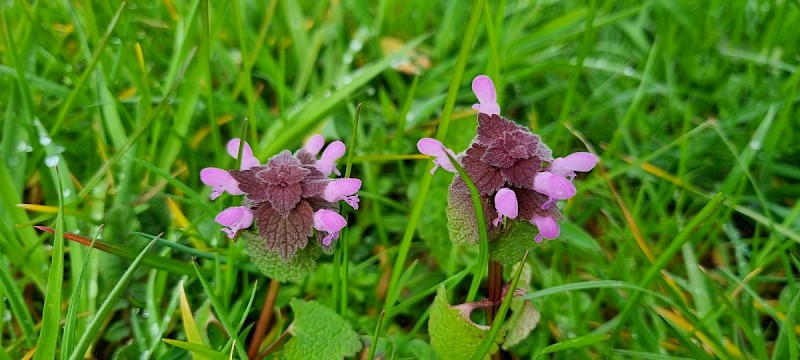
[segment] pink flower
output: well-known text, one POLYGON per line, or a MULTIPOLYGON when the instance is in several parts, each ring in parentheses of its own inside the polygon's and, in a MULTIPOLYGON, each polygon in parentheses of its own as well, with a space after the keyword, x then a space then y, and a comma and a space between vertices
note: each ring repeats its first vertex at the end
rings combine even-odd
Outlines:
POLYGON ((216 216, 215 221, 225 227, 221 230, 226 233, 230 239, 235 237, 238 230, 248 228, 252 225, 254 216, 252 212, 247 207, 241 206, 226 208, 216 216))
MULTIPOLYGON (((327 176, 329 176, 332 172, 338 176, 342 175, 336 167, 336 161, 344 155, 346 148, 344 143, 338 140, 331 143, 326 147, 317 163, 316 161, 315 167, 321 172, 327 176)), ((312 143, 311 149, 313 150, 317 145, 316 143, 312 143)))
POLYGON ((493 226, 497 226, 503 221, 503 217, 516 218, 518 214, 518 203, 516 195, 513 190, 506 188, 501 188, 496 194, 494 200, 495 209, 498 211, 498 217, 493 222, 493 226))
POLYGON ((542 209, 547 209, 552 204, 559 200, 569 199, 576 194, 576 189, 572 182, 561 176, 547 171, 544 171, 537 174, 534 179, 534 190, 548 197, 548 201, 541 206, 542 209))
POLYGON ((201 180, 204 184, 214 187, 209 199, 214 200, 226 191, 232 195, 240 195, 245 193, 239 188, 238 183, 228 172, 228 171, 217 168, 209 167, 201 170, 200 175, 201 180))
POLYGON ((556 174, 564 177, 571 181, 576 176, 575 172, 588 172, 594 168, 598 160, 595 155, 587 152, 577 152, 564 157, 555 159, 547 170, 554 174, 556 174))
POLYGON ((447 155, 448 154, 454 158, 456 157, 452 150, 448 149, 438 140, 431 138, 423 138, 418 141, 417 146, 418 150, 423 154, 436 157, 433 161, 435 165, 431 172, 432 175, 438 167, 440 167, 448 172, 455 173, 457 172, 447 155))
POLYGON ((551 216, 544 216, 534 215, 530 222, 539 228, 539 234, 536 235, 534 239, 537 243, 542 243, 543 238, 550 239, 554 239, 559 236, 560 230, 558 222, 551 216))
MULTIPOLYGON (((241 170, 245 170, 260 165, 259 161, 253 154, 252 149, 249 144, 245 141, 243 145, 242 152, 241 170)), ((238 159, 238 155, 241 142, 241 138, 233 138, 228 142, 227 147, 227 151, 234 159, 238 159)))
POLYGON ((316 156, 323 147, 325 142, 324 137, 319 134, 315 134, 306 141, 303 148, 305 151, 314 156, 316 156))
POLYGON ((481 113, 491 115, 500 115, 500 109, 497 100, 495 87, 491 79, 484 75, 479 75, 472 81, 472 88, 480 104, 475 104, 471 107, 481 113))
POLYGON ((343 200, 355 209, 358 210, 359 196, 356 194, 362 185, 361 180, 354 178, 342 178, 330 181, 324 190, 323 197, 326 201, 332 202, 336 202, 343 200))
POLYGON ((324 246, 330 246, 333 240, 338 239, 340 235, 340 230, 348 224, 345 219, 339 214, 334 211, 327 209, 320 209, 315 212, 313 218, 314 228, 318 231, 328 233, 323 239, 322 242, 324 246))

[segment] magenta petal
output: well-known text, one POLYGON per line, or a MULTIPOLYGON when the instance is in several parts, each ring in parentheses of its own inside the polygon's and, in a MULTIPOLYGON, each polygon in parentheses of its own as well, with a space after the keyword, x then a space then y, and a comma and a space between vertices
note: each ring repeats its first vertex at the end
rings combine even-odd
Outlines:
POLYGON ((314 156, 316 156, 323 147, 325 142, 324 137, 319 134, 315 134, 306 141, 303 148, 304 150, 314 156))
POLYGON ((336 161, 344 155, 346 148, 343 142, 337 140, 328 145, 323 152, 319 160, 315 166, 318 170, 327 176, 333 172, 337 175, 341 175, 336 167, 336 161))
POLYGON ((328 246, 331 244, 333 239, 338 239, 340 230, 347 224, 346 220, 339 214, 334 211, 327 209, 321 209, 314 213, 314 228, 319 231, 328 233, 323 239, 323 245, 328 246))
POLYGON ((346 196, 355 194, 361 188, 361 180, 353 178, 343 178, 330 181, 324 191, 323 197, 330 202, 335 202, 341 200, 346 196))
POLYGON ((447 155, 448 154, 455 159, 455 154, 452 150, 448 149, 438 140, 431 138, 423 138, 418 141, 417 146, 418 150, 423 154, 436 157, 433 162, 436 166, 431 171, 432 175, 434 173, 437 167, 441 167, 445 170, 450 172, 455 173, 456 169, 447 155))
POLYGON ((503 216, 510 218, 516 218, 518 214, 518 203, 516 195, 514 191, 510 189, 506 188, 501 188, 495 196, 494 201, 497 212, 503 216))
MULTIPOLYGON (((242 149, 242 153, 241 170, 249 169, 255 166, 259 166, 261 164, 258 160, 253 154, 252 149, 249 144, 245 141, 242 149)), ((238 159, 238 154, 241 143, 241 138, 232 138, 228 143, 226 147, 228 154, 234 158, 234 159, 238 159)))
POLYGON ((417 146, 418 149, 422 154, 436 157, 445 156, 445 148, 443 144, 439 141, 435 139, 431 138, 423 138, 418 141, 417 146))
POLYGON ((540 172, 534 179, 534 190, 549 197, 549 198, 557 200, 568 199, 575 195, 576 189, 572 182, 561 176, 548 172, 540 172))
POLYGON ((213 187, 213 190, 210 196, 210 200, 214 200, 226 191, 233 195, 240 195, 245 193, 238 187, 238 183, 226 170, 210 167, 201 170, 200 175, 201 181, 205 184, 213 187))
POLYGON ((564 177, 571 178, 575 176, 575 172, 587 172, 591 170, 596 166, 598 159, 595 155, 587 152, 576 152, 565 157, 555 159, 548 170, 553 173, 564 177))
POLYGON ((497 103, 496 91, 493 83, 491 79, 484 75, 479 75, 472 81, 472 89, 480 103, 472 107, 482 113, 490 115, 499 115, 500 111, 499 105, 497 103))
POLYGON ((534 215, 531 221, 539 229, 539 233, 535 237, 535 241, 538 243, 542 242, 542 238, 550 239, 554 239, 558 237, 560 233, 559 223, 551 216, 544 216, 534 215))
POLYGON ((247 208, 243 206, 238 206, 236 207, 231 207, 224 210, 216 216, 215 221, 224 226, 223 230, 230 238, 234 238, 238 230, 248 228, 253 224, 253 213, 247 208))

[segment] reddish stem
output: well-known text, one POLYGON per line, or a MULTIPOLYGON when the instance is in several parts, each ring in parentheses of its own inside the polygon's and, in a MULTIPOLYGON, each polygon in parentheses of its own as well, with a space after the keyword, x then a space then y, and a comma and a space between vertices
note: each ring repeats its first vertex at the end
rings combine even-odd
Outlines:
POLYGON ((280 284, 279 280, 271 279, 269 287, 260 315, 259 319, 256 325, 255 330, 248 349, 248 358, 255 359, 257 356, 266 333, 267 328, 271 320, 272 315, 280 284))

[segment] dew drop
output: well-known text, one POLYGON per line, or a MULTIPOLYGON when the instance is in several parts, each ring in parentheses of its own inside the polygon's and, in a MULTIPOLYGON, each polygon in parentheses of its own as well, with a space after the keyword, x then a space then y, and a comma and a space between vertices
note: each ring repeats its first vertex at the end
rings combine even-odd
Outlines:
POLYGON ((65 150, 65 148, 64 147, 60 145, 56 145, 55 148, 55 152, 60 154, 64 152, 65 150))
POLYGON ((366 94, 369 96, 374 96, 376 92, 374 87, 370 87, 372 86, 366 88, 366 94))
POLYGON ((353 82, 351 81, 353 80, 351 76, 344 76, 341 81, 342 81, 343 85, 347 85, 353 82))
POLYGON ((415 115, 412 113, 407 113, 406 117, 406 121, 411 122, 413 122, 415 119, 415 115))
POLYGON ((325 98, 329 98, 332 94, 333 93, 329 90, 325 90, 323 94, 323 95, 325 98))
POLYGON ((57 166, 60 160, 60 157, 55 155, 53 155, 45 158, 45 162, 46 166, 51 167, 51 168, 57 166))
POLYGON ((14 167, 18 165, 19 165, 20 161, 19 155, 13 154, 6 159, 7 166, 10 167, 14 167))
POLYGON ((635 71, 632 67, 628 66, 623 71, 623 75, 624 75, 628 77, 632 77, 635 73, 635 71))
POLYGON ((347 64, 351 64, 353 60, 354 57, 352 53, 347 53, 343 55, 343 60, 342 58, 343 63, 347 64))
POLYGON ((355 39, 350 43, 349 48, 350 50, 354 52, 357 52, 361 50, 363 46, 363 42, 359 39, 355 39))
POLYGON ((16 151, 19 152, 32 152, 33 149, 31 145, 24 141, 20 141, 17 145, 16 147, 16 151))
POLYGON ((44 146, 50 145, 52 143, 52 139, 49 137, 47 136, 43 136, 39 138, 39 143, 44 146))
POLYGON ((64 199, 65 198, 67 198, 71 196, 71 190, 69 189, 64 189, 62 194, 63 194, 64 199))
POLYGON ((754 140, 749 143, 749 146, 752 150, 757 151, 761 150, 763 145, 761 141, 755 140, 754 140))
POLYGON ((122 40, 120 38, 116 37, 115 37, 111 39, 111 43, 115 45, 118 45, 122 43, 122 40))

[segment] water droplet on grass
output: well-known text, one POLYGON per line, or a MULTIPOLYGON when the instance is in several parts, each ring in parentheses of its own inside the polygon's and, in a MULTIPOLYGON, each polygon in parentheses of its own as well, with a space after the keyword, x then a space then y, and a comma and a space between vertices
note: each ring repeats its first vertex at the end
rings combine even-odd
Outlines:
POLYGON ((51 167, 51 168, 57 166, 60 160, 60 157, 58 156, 52 155, 54 156, 49 156, 45 158, 45 162, 46 166, 51 167))
POLYGON ((632 67, 628 66, 623 71, 623 75, 624 75, 628 77, 632 77, 635 73, 635 71, 632 67))
POLYGON ((39 143, 44 146, 50 145, 52 143, 52 139, 49 137, 47 136, 43 136, 39 138, 39 143))
POLYGON ((20 141, 17 145, 16 147, 16 151, 19 152, 32 152, 33 149, 31 145, 24 141, 20 141))

